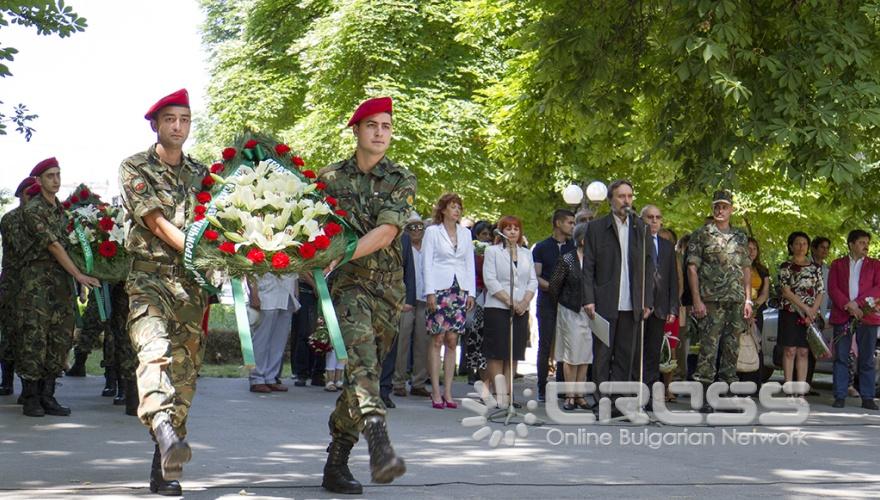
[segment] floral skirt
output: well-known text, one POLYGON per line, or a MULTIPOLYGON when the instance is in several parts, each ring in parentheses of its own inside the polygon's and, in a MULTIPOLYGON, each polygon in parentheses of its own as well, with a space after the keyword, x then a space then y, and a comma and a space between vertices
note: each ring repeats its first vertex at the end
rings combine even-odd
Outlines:
POLYGON ((428 312, 426 317, 427 327, 427 333, 430 335, 436 335, 448 332, 458 334, 463 334, 465 330, 466 318, 466 308, 468 293, 461 289, 455 277, 453 283, 450 288, 436 292, 437 309, 433 313, 428 312))
POLYGON ((486 359, 482 351, 483 338, 484 310, 482 306, 476 305, 474 309, 473 319, 467 324, 467 334, 465 340, 467 348, 467 361, 469 369, 486 369, 486 359))

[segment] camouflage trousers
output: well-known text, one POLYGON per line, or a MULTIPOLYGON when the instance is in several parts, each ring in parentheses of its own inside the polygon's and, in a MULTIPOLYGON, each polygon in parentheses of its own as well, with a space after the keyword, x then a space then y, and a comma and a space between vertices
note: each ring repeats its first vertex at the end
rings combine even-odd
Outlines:
POLYGON ((722 351, 717 371, 719 380, 729 383, 737 381, 736 366, 738 357, 739 337, 748 328, 743 316, 743 304, 731 302, 706 302, 707 315, 701 326, 700 349, 694 379, 704 384, 711 384, 715 379, 719 347, 722 351))
POLYGON ((23 281, 18 303, 21 314, 21 328, 16 337, 16 371, 22 379, 31 381, 59 377, 66 366, 67 357, 73 341, 74 317, 74 307, 73 286, 70 276, 56 263, 36 263, 29 270, 29 278, 23 281))
POLYGON ((386 410, 380 396, 379 384, 383 360, 389 351, 398 332, 400 312, 404 298, 402 282, 385 283, 370 281, 341 272, 335 279, 332 286, 332 298, 347 351, 348 359, 344 372, 344 387, 329 420, 330 433, 334 440, 353 444, 357 442, 364 425, 364 417, 372 414, 385 415, 386 410))
POLYGON ((20 330, 20 315, 16 298, 18 295, 18 290, 13 289, 16 284, 12 277, 10 272, 4 271, 0 280, 0 361, 7 362, 13 362, 15 358, 15 340, 17 332, 20 330))
MULTIPOLYGON (((110 316, 107 322, 101 322, 95 294, 90 295, 88 304, 83 315, 83 326, 74 351, 89 353, 96 348, 103 333, 103 358, 101 366, 106 368, 113 367, 118 370, 121 378, 128 380, 134 380, 137 366, 137 357, 133 349, 126 328, 129 310, 129 302, 124 283, 118 283, 101 290, 103 295, 104 291, 110 292, 110 316)), ((106 303, 107 298, 102 296, 106 303)))
POLYGON ((127 325, 132 346, 137 354, 138 366, 136 371, 139 396, 138 418, 150 428, 154 417, 158 413, 167 413, 173 427, 180 437, 186 436, 186 421, 195 393, 197 376, 202 363, 205 345, 201 323, 207 299, 196 284, 176 276, 151 274, 133 270, 129 275, 125 289, 128 294, 130 309, 127 325))

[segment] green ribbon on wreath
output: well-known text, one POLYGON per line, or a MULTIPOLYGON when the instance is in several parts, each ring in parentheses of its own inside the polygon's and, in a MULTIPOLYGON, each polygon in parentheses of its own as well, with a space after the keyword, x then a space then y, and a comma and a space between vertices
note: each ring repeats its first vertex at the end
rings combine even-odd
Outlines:
POLYGON ((252 340, 249 321, 247 315, 244 290, 241 280, 237 278, 232 278, 231 281, 234 303, 234 308, 239 338, 245 367, 251 369, 255 367, 255 363, 252 340))
POLYGON ((265 152, 259 143, 252 148, 243 148, 241 152, 244 157, 249 161, 251 161, 256 167, 256 164, 269 158, 268 157, 265 152))
MULTIPOLYGON (((79 219, 75 217, 74 222, 74 230, 83 252, 83 256, 85 264, 85 273, 89 274, 93 271, 94 265, 94 257, 91 248, 84 231, 80 224, 79 219)), ((101 322, 106 322, 108 314, 105 310, 105 303, 101 293, 100 287, 96 287, 91 290, 97 303, 97 306, 101 322)))
MULTIPOLYGON (((332 301, 327 283, 322 269, 314 269, 312 272, 323 316, 334 351, 337 360, 343 361, 347 359, 347 353, 346 348, 332 301)), ((337 267, 351 260, 357 246, 358 238, 356 234, 343 218, 334 217, 344 226, 344 233, 347 239, 345 255, 337 267)))

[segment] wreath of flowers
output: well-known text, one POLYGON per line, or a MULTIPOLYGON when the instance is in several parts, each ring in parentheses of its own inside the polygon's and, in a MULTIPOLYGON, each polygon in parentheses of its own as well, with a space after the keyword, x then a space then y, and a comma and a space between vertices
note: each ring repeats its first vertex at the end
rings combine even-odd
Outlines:
POLYGON ((112 282, 124 281, 128 273, 131 259, 124 247, 126 233, 123 210, 119 207, 107 204, 84 184, 80 184, 62 203, 69 221, 67 226, 68 240, 71 244, 68 254, 81 271, 86 272, 86 258, 76 229, 78 225, 90 248, 93 258, 93 269, 88 273, 101 280, 112 282))
POLYGON ((323 317, 319 316, 317 320, 317 325, 313 333, 309 336, 308 343, 309 346, 312 351, 317 354, 324 354, 334 350, 330 339, 329 332, 323 320, 323 317))
POLYGON ((233 277, 270 272, 278 274, 294 273, 323 267, 344 253, 346 245, 344 217, 348 215, 333 197, 324 194, 325 183, 317 180, 317 173, 307 168, 301 157, 294 154, 289 146, 264 136, 251 135, 239 140, 240 146, 225 148, 221 154, 222 160, 211 165, 208 173, 201 181, 202 190, 197 195, 191 218, 194 223, 206 220, 209 224, 198 240, 194 260, 195 268, 203 270, 221 270, 233 277))

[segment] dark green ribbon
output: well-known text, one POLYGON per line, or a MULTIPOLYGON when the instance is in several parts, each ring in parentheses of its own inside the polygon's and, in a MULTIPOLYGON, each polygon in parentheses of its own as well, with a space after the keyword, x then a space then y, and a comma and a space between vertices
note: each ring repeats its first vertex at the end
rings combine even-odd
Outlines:
POLYGON ((242 156, 255 165, 260 162, 269 158, 259 143, 252 148, 243 148, 242 152, 242 156))
POLYGON ((240 279, 236 278, 231 278, 231 286, 233 294, 235 315, 240 343, 245 367, 251 369, 255 367, 252 339, 250 329, 249 321, 247 315, 244 290, 240 279))
MULTIPOLYGON (((83 252, 83 256, 85 264, 85 273, 90 275, 93 270, 94 266, 94 257, 84 231, 79 222, 79 218, 74 218, 74 230, 83 252)), ((108 314, 105 310, 105 303, 101 293, 100 287, 96 287, 91 290, 97 303, 99 315, 101 322, 106 322, 108 314)))

